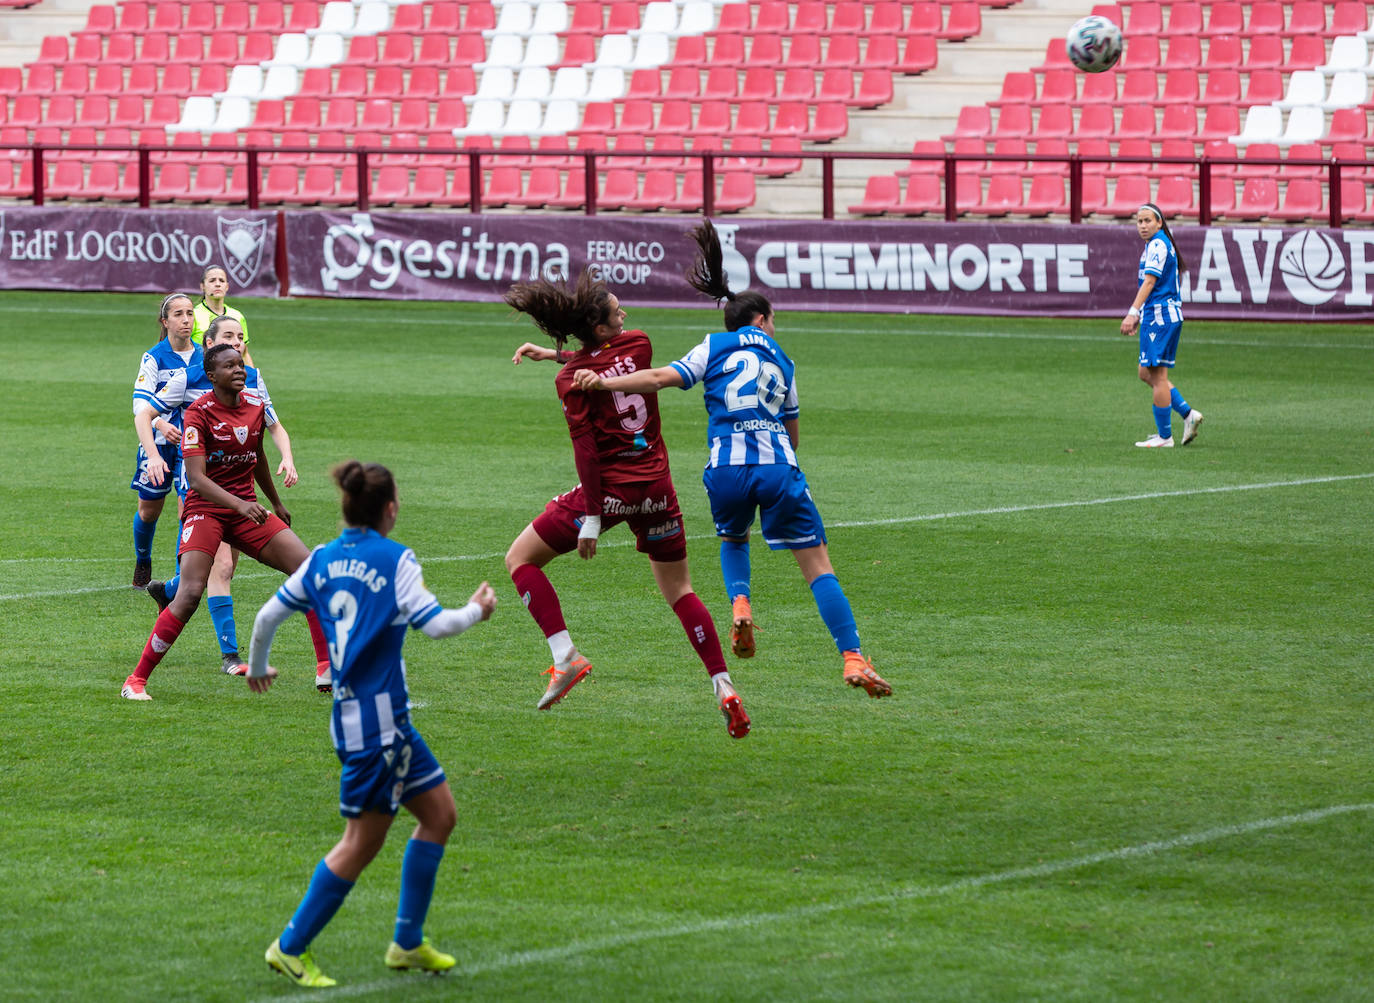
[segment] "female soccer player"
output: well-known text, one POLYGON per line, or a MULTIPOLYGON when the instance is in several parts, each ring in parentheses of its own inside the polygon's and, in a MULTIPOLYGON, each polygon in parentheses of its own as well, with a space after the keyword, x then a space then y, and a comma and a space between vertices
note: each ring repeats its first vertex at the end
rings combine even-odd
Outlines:
MULTIPOLYGON (((249 341, 247 321, 241 312, 225 303, 229 282, 227 271, 221 264, 210 264, 203 271, 200 284, 203 299, 194 307, 194 321, 193 340, 200 343, 209 325, 216 317, 225 316, 232 317, 240 323, 243 333, 242 341, 246 347, 249 341)), ((246 365, 253 366, 252 359, 245 347, 242 353, 246 365)))
POLYGON ((771 549, 791 549, 843 660, 843 680, 877 698, 892 694, 891 688, 864 656, 851 608, 830 564, 823 524, 795 455, 799 434, 799 411, 793 364, 774 338, 774 314, 768 299, 750 290, 737 294, 728 289, 719 237, 709 220, 692 231, 700 251, 686 277, 693 287, 719 301, 724 300, 725 332, 712 334, 681 359, 664 367, 619 371, 596 359, 573 375, 574 384, 584 390, 604 390, 616 395, 649 394, 651 402, 662 387, 703 384, 711 455, 703 477, 721 544, 721 566, 732 607, 732 649, 738 657, 749 658, 756 652, 750 594, 749 532, 758 509, 765 540, 771 549))
MULTIPOLYGON (((180 542, 181 583, 176 596, 158 616, 135 670, 124 682, 120 695, 129 700, 151 700, 146 691, 147 680, 196 610, 206 586, 215 555, 223 541, 265 564, 290 575, 309 555, 304 545, 289 527, 291 517, 278 496, 262 446, 264 426, 275 419, 260 396, 245 389, 245 368, 240 354, 229 345, 213 346, 205 357, 205 368, 214 389, 186 408, 181 446, 188 484, 180 542), (258 502, 252 485, 256 480, 275 510, 270 513, 258 502)), ((312 639, 315 643, 317 662, 330 659, 318 618, 312 614, 312 639)))
POLYGON ((1153 202, 1140 206, 1135 218, 1137 232, 1146 245, 1140 259, 1138 274, 1139 290, 1120 326, 1121 335, 1127 336, 1139 328, 1139 378, 1151 387, 1156 433, 1134 444, 1143 448, 1172 448, 1171 407, 1184 419, 1182 444, 1186 446, 1196 438, 1203 414, 1195 408, 1191 408, 1169 378, 1168 370, 1173 368, 1183 320, 1178 280, 1186 265, 1178 255, 1175 242, 1160 209, 1153 202))
MULTIPOLYGON (((220 544, 207 586, 207 605, 222 654, 221 670, 230 675, 243 675, 247 669, 239 655, 230 584, 239 553, 227 544, 220 544)), ((180 418, 184 408, 212 389, 202 365, 194 365, 176 373, 134 419, 141 440, 146 445, 151 442, 155 423, 180 418)), ((226 314, 214 319, 204 333, 203 344, 207 350, 217 344, 228 344, 242 353, 242 328, 238 320, 226 314)), ((292 487, 298 480, 289 436, 279 419, 268 424, 268 431, 283 458, 276 471, 286 488, 292 487)), ((148 594, 164 610, 179 588, 179 575, 165 582, 153 581, 147 585, 148 594)), ((245 388, 258 392, 274 419, 275 413, 265 382, 257 369, 247 365, 245 388)), ((328 665, 317 666, 317 684, 326 690, 330 684, 328 665)), ((179 494, 184 494, 185 483, 177 485, 179 494)))
POLYGON ((383 466, 350 460, 333 470, 341 491, 345 530, 337 540, 316 548, 257 614, 251 644, 248 686, 260 694, 269 688, 277 672, 266 664, 275 630, 295 610, 318 614, 326 626, 336 688, 330 730, 341 766, 340 812, 346 820, 343 838, 318 862, 306 893, 289 923, 266 951, 267 964, 302 986, 321 987, 336 985, 317 967, 308 949, 380 849, 400 804, 418 820, 404 854, 395 933, 383 960, 389 968, 441 972, 453 967, 456 959, 433 948, 421 932, 445 846, 456 821, 456 806, 443 770, 410 720, 402 647, 408 625, 436 639, 457 634, 490 617, 497 602, 493 588, 484 580, 463 610, 444 610, 425 586, 413 551, 387 538, 397 521, 398 501, 393 475, 383 466))
MULTIPOLYGON (((136 458, 136 468, 130 487, 138 493, 139 499, 133 522, 135 562, 132 584, 134 588, 145 588, 151 579, 152 546, 157 522, 173 484, 166 474, 171 471, 179 473, 181 462, 177 447, 180 436, 180 425, 179 421, 164 423, 146 446, 141 442, 136 458), (163 475, 154 480, 155 471, 163 475)), ((192 341, 193 305, 190 296, 174 292, 163 299, 159 313, 159 341, 143 355, 133 388, 133 412, 136 417, 175 373, 201 361, 202 349, 192 341)))
MULTIPOLYGON (((573 288, 543 280, 512 285, 504 301, 529 316, 560 350, 571 339, 582 347, 569 355, 555 382, 571 436, 580 484, 556 498, 515 538, 504 561, 520 596, 547 638, 554 661, 549 684, 536 707, 548 710, 593 668, 572 643, 557 594, 541 568, 556 557, 576 550, 584 560, 594 557, 601 532, 625 521, 637 537, 637 549, 647 555, 658 588, 678 618, 710 677, 731 738, 744 738, 751 724, 733 687, 710 615, 691 587, 681 513, 661 435, 657 398, 624 393, 585 392, 573 385, 572 373, 589 365, 632 370, 652 365, 652 346, 645 332, 624 330, 625 312, 605 284, 584 271, 573 288)), ((525 343, 512 360, 518 364, 522 357, 547 360, 563 357, 561 352, 525 343)))

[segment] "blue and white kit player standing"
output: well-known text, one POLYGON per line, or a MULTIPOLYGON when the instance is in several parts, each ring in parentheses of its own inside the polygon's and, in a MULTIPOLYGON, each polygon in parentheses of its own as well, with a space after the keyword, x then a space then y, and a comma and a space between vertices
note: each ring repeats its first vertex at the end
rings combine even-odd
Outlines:
MULTIPOLYGON (((153 542, 156 526, 167 497, 180 475, 181 459, 178 447, 181 426, 178 418, 169 418, 153 427, 155 452, 150 454, 141 443, 136 456, 136 470, 129 486, 138 493, 138 503, 133 522, 135 562, 132 584, 135 588, 145 588, 151 580, 153 542)), ((203 349, 191 340, 194 318, 191 297, 174 292, 163 299, 159 312, 159 341, 143 354, 133 388, 132 406, 135 417, 150 405, 154 394, 162 389, 174 373, 201 362, 203 349)))
POLYGON ((686 278, 695 289, 724 302, 725 332, 711 334, 684 357, 666 366, 623 375, 580 370, 574 379, 582 389, 653 393, 666 386, 689 388, 701 382, 708 419, 709 461, 703 476, 721 546, 720 559, 727 592, 732 604, 731 650, 745 659, 755 653, 748 535, 758 510, 765 542, 773 549, 791 549, 843 660, 843 681, 879 698, 893 692, 862 653, 852 610, 829 561, 824 526, 794 452, 799 439, 799 409, 793 363, 774 338, 774 314, 769 300, 754 291, 730 292, 719 237, 709 219, 691 233, 700 251, 686 278))
POLYGON ((1191 408, 1169 378, 1169 371, 1174 365, 1183 320, 1178 277, 1187 267, 1178 255, 1174 239, 1160 210, 1154 203, 1146 203, 1138 210, 1134 221, 1140 238, 1147 242, 1139 262, 1137 294, 1120 326, 1121 335, 1128 336, 1139 327, 1139 378, 1151 387, 1156 433, 1134 444, 1143 448, 1172 448, 1174 444, 1171 423, 1171 410, 1176 410, 1184 420, 1182 444, 1186 446, 1196 438, 1203 414, 1195 408, 1191 408))
POLYGON ((445 610, 427 589, 412 550, 387 538, 397 519, 398 501, 394 479, 385 466, 349 460, 335 468, 346 528, 338 539, 317 548, 257 614, 251 643, 248 684, 256 692, 265 692, 277 673, 266 663, 275 629, 295 611, 316 610, 328 639, 333 678, 332 740, 341 765, 340 812, 346 820, 344 835, 317 865, 307 891, 287 926, 266 950, 267 965, 303 986, 334 986, 313 961, 308 946, 334 915, 361 874, 381 848, 399 806, 404 805, 418 823, 405 849, 394 938, 383 958, 387 968, 443 972, 453 967, 456 959, 433 948, 421 932, 447 840, 456 823, 456 807, 443 769, 412 724, 402 648, 408 626, 437 638, 458 634, 490 616, 496 605, 495 591, 484 581, 462 610, 445 610))

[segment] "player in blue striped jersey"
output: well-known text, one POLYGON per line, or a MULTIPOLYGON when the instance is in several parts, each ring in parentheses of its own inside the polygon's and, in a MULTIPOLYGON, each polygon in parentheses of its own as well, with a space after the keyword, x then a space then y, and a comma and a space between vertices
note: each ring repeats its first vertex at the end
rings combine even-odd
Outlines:
MULTIPOLYGON (((221 669, 227 674, 243 675, 247 668, 239 654, 230 585, 239 553, 227 544, 222 544, 215 557, 206 589, 206 602, 222 655, 221 669)), ((213 388, 203 366, 198 363, 173 373, 162 389, 136 407, 135 424, 140 440, 146 446, 153 441, 153 422, 160 419, 180 425, 184 408, 213 388)), ((265 381, 257 369, 245 365, 245 389, 257 391, 266 404, 270 422, 268 432, 283 457, 276 472, 285 487, 292 487, 298 480, 289 436, 274 411, 265 381)), ((224 315, 214 319, 203 334, 205 351, 219 343, 229 344, 242 354, 242 326, 235 317, 224 315)), ((146 587, 150 595, 162 610, 175 598, 181 577, 177 575, 165 582, 152 580, 146 587)), ((317 684, 328 684, 328 666, 317 667, 317 684)), ((184 498, 186 487, 184 470, 175 487, 179 496, 184 498)))
POLYGON ((1137 294, 1120 326, 1121 335, 1128 336, 1139 328, 1139 378, 1151 387, 1156 433, 1134 444, 1143 448, 1171 448, 1174 444, 1170 411, 1175 409, 1184 420, 1182 444, 1186 446, 1196 438, 1203 414, 1188 404, 1169 378, 1169 371, 1174 365, 1183 320, 1178 275, 1187 268, 1178 255, 1174 239, 1160 210, 1154 203, 1147 203, 1138 210, 1134 221, 1140 238, 1147 242, 1139 262, 1137 294))
MULTIPOLYGON (((160 422, 149 442, 150 448, 141 443, 136 456, 136 466, 130 487, 138 493, 138 503, 133 522, 135 561, 132 586, 144 589, 151 579, 152 548, 156 525, 173 484, 171 474, 179 476, 181 462, 177 444, 180 439, 180 421, 160 422)), ((135 419, 173 375, 190 365, 199 364, 203 356, 202 348, 191 341, 194 319, 191 297, 174 292, 163 299, 159 313, 159 342, 143 354, 133 388, 132 406, 135 419)))
POLYGON ((794 364, 774 338, 774 314, 768 299, 752 291, 735 294, 728 287, 719 237, 709 220, 692 231, 700 251, 687 277, 693 287, 724 303, 725 332, 711 334, 681 359, 663 367, 622 375, 581 370, 575 375, 579 388, 651 393, 667 386, 703 386, 708 420, 709 461, 703 477, 721 544, 721 566, 732 607, 731 649, 745 659, 755 653, 750 581, 749 533, 758 510, 764 538, 771 549, 791 549, 844 661, 843 680, 875 697, 890 695, 891 688, 862 653, 852 610, 830 564, 823 523, 794 453, 799 437, 799 411, 794 364))
POLYGON ((328 639, 335 689, 329 733, 341 764, 340 811, 346 821, 343 837, 318 864, 307 891, 290 922, 266 952, 268 965, 304 986, 328 986, 336 984, 319 970, 308 950, 384 842, 399 805, 404 805, 418 821, 404 854, 395 935, 384 959, 387 967, 441 972, 453 967, 456 959, 433 948, 421 932, 446 842, 456 822, 456 808, 444 771, 412 724, 402 647, 408 627, 416 627, 435 639, 457 634, 490 617, 497 603, 494 591, 485 580, 462 610, 445 610, 427 589, 412 550, 387 538, 396 523, 398 500, 393 475, 383 466, 350 460, 335 468, 346 528, 338 539, 317 548, 257 614, 251 643, 248 684, 256 692, 266 692, 277 674, 267 663, 274 631, 294 611, 317 611, 328 639))

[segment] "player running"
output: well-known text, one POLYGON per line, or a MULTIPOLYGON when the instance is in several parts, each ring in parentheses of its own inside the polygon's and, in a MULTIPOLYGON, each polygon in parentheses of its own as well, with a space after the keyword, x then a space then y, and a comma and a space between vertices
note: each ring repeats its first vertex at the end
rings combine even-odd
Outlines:
MULTIPOLYGON (((242 357, 232 346, 222 344, 211 347, 203 362, 213 389, 185 409, 181 448, 188 486, 180 541, 181 583, 176 596, 158 616, 135 669, 121 687, 122 698, 147 702, 146 682, 199 606, 218 547, 225 541, 264 564, 290 575, 309 555, 304 545, 289 527, 290 517, 277 492, 262 444, 264 427, 275 419, 259 394, 245 390, 246 375, 242 357), (256 500, 253 484, 257 482, 273 506, 271 513, 256 500)), ((330 658, 317 617, 308 613, 318 663, 330 658)))
POLYGON ((457 634, 490 617, 498 600, 485 580, 462 610, 444 610, 426 588, 413 551, 387 538, 396 523, 399 503, 392 474, 383 466, 350 460, 335 468, 346 528, 338 539, 316 548, 257 614, 251 644, 248 684, 256 693, 266 692, 277 674, 267 663, 274 632, 295 610, 320 617, 327 631, 335 685, 330 732, 341 765, 340 812, 346 820, 344 835, 317 865, 305 895, 287 926, 266 950, 267 965, 305 987, 327 987, 337 984, 316 965, 308 948, 336 912, 363 871, 380 850, 400 804, 418 820, 404 853, 394 938, 383 958, 387 967, 439 973, 454 967, 455 958, 433 948, 422 931, 446 843, 456 823, 456 806, 444 772, 411 721, 402 647, 409 626, 437 639, 457 634))
POLYGON ((625 311, 606 285, 584 270, 574 288, 544 280, 512 285, 504 301, 525 314, 561 349, 571 339, 581 346, 570 354, 527 343, 518 348, 512 361, 518 364, 523 358, 566 361, 554 381, 572 440, 579 484, 556 498, 519 534, 506 555, 506 566, 520 596, 546 637, 553 657, 549 685, 536 707, 548 710, 593 668, 572 643, 556 592, 541 568, 555 558, 576 550, 583 559, 594 558, 600 533, 623 521, 636 535, 637 549, 647 556, 657 585, 680 622, 709 675, 731 738, 745 737, 751 724, 731 681, 711 616, 692 589, 681 513, 661 435, 657 398, 625 393, 585 392, 573 384, 573 372, 589 365, 627 369, 648 368, 652 363, 652 346, 645 332, 624 330, 625 311))
MULTIPOLYGON (((161 423, 146 446, 141 441, 136 457, 136 468, 130 487, 138 493, 138 503, 133 522, 135 561, 132 584, 136 588, 145 588, 151 579, 153 541, 157 523, 173 483, 167 472, 180 473, 181 461, 177 446, 180 438, 180 421, 169 420, 161 423)), ((176 373, 202 360, 202 349, 192 341, 193 307, 190 296, 174 292, 163 299, 159 312, 159 342, 143 354, 133 388, 133 411, 135 418, 176 373)))
POLYGON ((708 219, 691 233, 700 251, 686 278, 695 289, 724 302, 725 332, 711 334, 684 357, 662 368, 637 367, 623 374, 595 359, 573 376, 574 384, 584 390, 605 390, 619 396, 646 394, 654 402, 657 391, 670 385, 687 389, 702 383, 708 420, 709 460, 703 478, 720 542, 721 566, 732 607, 731 647, 738 657, 751 658, 756 650, 751 606, 749 536, 756 510, 760 513, 764 539, 771 549, 791 549, 843 660, 843 680, 877 698, 893 692, 862 653, 852 610, 829 561, 824 525, 794 453, 799 440, 799 408, 792 361, 774 339, 774 314, 768 299, 753 291, 733 293, 727 285, 719 236, 708 219))

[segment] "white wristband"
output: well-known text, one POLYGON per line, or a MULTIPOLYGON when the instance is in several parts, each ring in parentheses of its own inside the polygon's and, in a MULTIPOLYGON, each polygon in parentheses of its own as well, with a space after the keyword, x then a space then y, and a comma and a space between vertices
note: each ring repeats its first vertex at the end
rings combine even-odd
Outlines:
POLYGON ((598 515, 585 515, 578 535, 578 539, 598 539, 601 531, 601 517, 598 515))
POLYGON ((1140 315, 1140 310, 1133 306, 1126 312, 1128 317, 1138 318, 1140 315))

